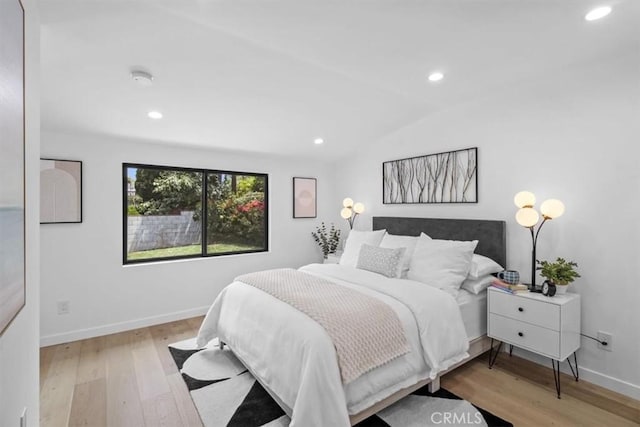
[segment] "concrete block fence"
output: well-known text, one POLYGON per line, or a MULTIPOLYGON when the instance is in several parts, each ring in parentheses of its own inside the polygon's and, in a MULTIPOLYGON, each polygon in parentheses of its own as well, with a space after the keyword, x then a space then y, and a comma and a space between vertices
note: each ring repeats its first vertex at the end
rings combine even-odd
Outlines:
POLYGON ((128 217, 128 231, 127 235, 128 252, 133 252, 156 249, 197 244, 201 243, 201 232, 202 226, 200 221, 193 220, 193 211, 184 211, 177 215, 149 216, 136 216, 128 217))

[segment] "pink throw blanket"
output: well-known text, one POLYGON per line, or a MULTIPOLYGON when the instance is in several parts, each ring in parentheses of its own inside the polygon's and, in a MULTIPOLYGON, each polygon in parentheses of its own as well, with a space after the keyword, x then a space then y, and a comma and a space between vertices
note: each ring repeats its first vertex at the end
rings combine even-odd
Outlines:
POLYGON ((347 384, 367 372, 409 352, 409 346, 401 323, 396 313, 385 303, 373 297, 315 276, 292 269, 275 269, 238 276, 236 280, 255 287, 287 303, 307 315, 321 325, 326 331, 334 344, 343 383, 347 384))

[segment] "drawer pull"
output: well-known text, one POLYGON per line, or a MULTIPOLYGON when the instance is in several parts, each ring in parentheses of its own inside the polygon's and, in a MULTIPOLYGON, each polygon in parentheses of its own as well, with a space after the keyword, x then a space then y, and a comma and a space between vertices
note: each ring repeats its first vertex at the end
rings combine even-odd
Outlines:
POLYGON ((525 336, 524 335, 523 332, 518 332, 518 336, 521 337, 525 336))
POLYGON ((524 310, 522 307, 518 307, 518 311, 521 312, 525 311, 524 310))

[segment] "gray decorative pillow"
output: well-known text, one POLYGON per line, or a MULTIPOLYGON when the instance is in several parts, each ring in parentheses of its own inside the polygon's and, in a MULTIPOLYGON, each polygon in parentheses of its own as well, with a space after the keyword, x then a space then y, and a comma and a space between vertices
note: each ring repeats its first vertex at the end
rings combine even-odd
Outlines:
POLYGON ((407 248, 383 248, 366 244, 362 244, 360 250, 356 268, 378 273, 391 278, 396 278, 401 277, 403 256, 407 248))

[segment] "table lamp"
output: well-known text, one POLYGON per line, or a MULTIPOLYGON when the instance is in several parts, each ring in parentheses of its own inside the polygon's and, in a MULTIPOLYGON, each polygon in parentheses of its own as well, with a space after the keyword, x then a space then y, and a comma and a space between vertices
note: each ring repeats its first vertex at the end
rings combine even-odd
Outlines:
POLYGON ((343 208, 340 213, 342 218, 348 221, 351 230, 355 220, 358 215, 364 212, 365 208, 363 204, 359 202, 354 204, 354 201, 350 198, 345 198, 343 201, 343 208))
POLYGON ((520 225, 529 229, 531 234, 532 242, 532 253, 531 282, 529 290, 532 292, 541 292, 536 287, 536 248, 539 232, 546 221, 560 217, 564 212, 565 208, 563 203, 559 200, 555 199, 549 199, 543 202, 540 207, 540 212, 542 215, 543 220, 538 224, 540 216, 534 208, 536 200, 535 195, 528 191, 521 191, 515 195, 514 200, 515 205, 519 208, 515 216, 516 220, 520 225))

